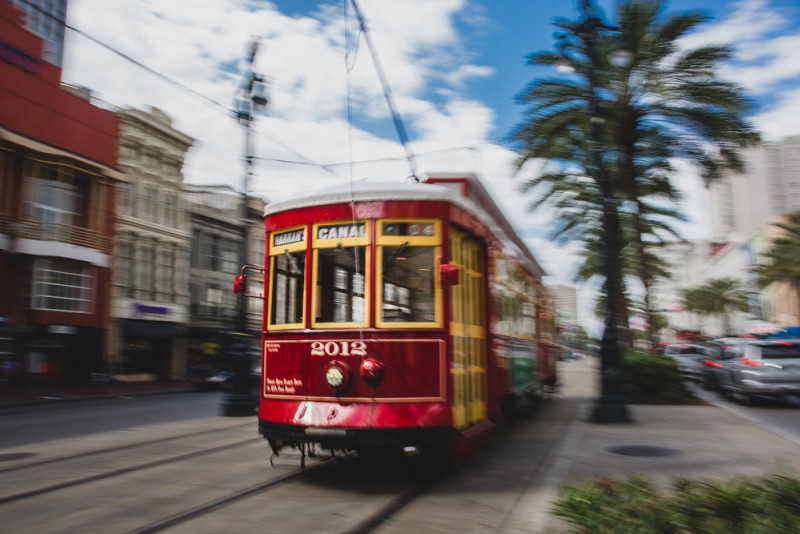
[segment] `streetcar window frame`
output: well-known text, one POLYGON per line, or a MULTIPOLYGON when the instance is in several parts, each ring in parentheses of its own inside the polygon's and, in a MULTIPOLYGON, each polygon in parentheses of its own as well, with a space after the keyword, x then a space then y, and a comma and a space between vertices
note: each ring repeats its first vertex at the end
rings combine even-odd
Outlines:
MULTIPOLYGON (((313 252, 312 269, 312 305, 311 327, 317 329, 340 329, 365 328, 369 326, 370 312, 369 306, 371 295, 371 226, 369 220, 349 220, 345 221, 329 221, 313 224, 312 229, 312 248, 313 252), (321 254, 340 251, 345 254, 351 254, 354 248, 358 248, 359 252, 353 255, 353 264, 357 261, 358 265, 349 265, 349 257, 347 264, 333 265, 334 273, 329 278, 330 287, 325 287, 321 278, 321 254), (342 297, 346 304, 345 310, 349 310, 350 320, 341 321, 323 320, 323 293, 334 297, 342 297), (340 236, 340 231, 333 237, 323 236, 321 230, 334 229, 351 229, 345 236, 340 236), (362 320, 352 320, 358 301, 363 311, 362 320), (361 275, 362 292, 358 294, 356 286, 358 273, 361 275), (337 282, 345 281, 345 287, 337 287, 337 282), (337 274, 343 273, 346 277, 337 279, 337 274)), ((332 306, 333 314, 338 313, 334 302, 332 306)))
POLYGON ((416 328, 443 328, 443 306, 441 286, 437 274, 442 252, 442 228, 441 221, 435 219, 394 218, 377 220, 376 259, 376 293, 375 318, 377 327, 387 329, 416 328), (386 320, 384 314, 384 306, 389 305, 398 308, 412 305, 412 291, 410 287, 385 281, 385 265, 396 260, 398 252, 423 247, 429 248, 432 258, 430 269, 432 291, 434 321, 394 321, 386 320))
POLYGON ((306 279, 308 272, 308 257, 307 253, 308 231, 306 225, 300 225, 271 232, 269 236, 270 241, 269 254, 269 280, 268 319, 267 324, 269 330, 273 331, 303 328, 307 314, 306 305, 306 279), (299 277, 300 281, 294 284, 300 290, 294 301, 299 301, 301 313, 298 322, 275 323, 276 306, 281 301, 275 293, 279 289, 278 276, 285 273, 284 269, 279 269, 277 265, 281 258, 289 258, 294 265, 297 261, 296 254, 302 254, 303 262, 303 267, 299 277), (295 232, 302 232, 301 237, 297 238, 297 236, 288 243, 275 245, 276 241, 282 236, 291 236, 295 232))

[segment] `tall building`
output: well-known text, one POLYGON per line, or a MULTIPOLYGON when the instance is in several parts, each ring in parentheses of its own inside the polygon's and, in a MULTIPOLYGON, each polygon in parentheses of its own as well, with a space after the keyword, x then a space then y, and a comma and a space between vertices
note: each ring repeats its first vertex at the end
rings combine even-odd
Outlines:
POLYGON ((570 285, 547 285, 547 289, 553 297, 554 305, 559 315, 559 323, 562 325, 578 325, 578 316, 577 287, 570 285))
POLYGON ((779 216, 800 210, 800 135, 777 142, 769 142, 744 150, 743 155, 747 166, 743 173, 729 173, 711 185, 709 189, 711 206, 712 240, 718 242, 730 240, 745 241, 769 222, 779 216))
MULTIPOLYGON (((798 294, 797 287, 789 281, 776 281, 761 290, 760 295, 763 317, 768 323, 778 326, 793 326, 800 325, 800 294, 798 294)), ((784 236, 786 232, 782 228, 769 224, 763 227, 761 232, 753 239, 751 245, 756 261, 760 264, 768 261, 765 257, 772 245, 773 240, 784 236)), ((787 217, 780 217, 774 222, 787 223, 787 217)))
MULTIPOLYGON (((248 196, 248 235, 247 257, 243 259, 242 196, 228 186, 203 186, 186 184, 183 189, 190 217, 193 246, 190 273, 190 290, 191 300, 189 338, 189 359, 213 360, 222 354, 233 333, 241 330, 237 297, 233 292, 233 280, 245 264, 264 266, 264 200, 248 196)), ((262 331, 263 299, 246 299, 244 303, 246 313, 246 330, 257 340, 262 331)))
MULTIPOLYGON (((88 380, 91 372, 105 367, 105 336, 109 321, 110 282, 115 210, 115 183, 124 177, 117 168, 118 120, 112 112, 96 107, 89 100, 62 88, 60 62, 51 61, 52 45, 27 29, 36 26, 29 14, 23 13, 7 0, 0 0, 0 129, 0 320, 6 330, 3 367, 8 382, 35 378, 43 372, 62 381, 80 382, 88 380)), ((53 15, 46 19, 53 40, 63 42, 64 2, 43 2, 41 14, 53 15)))
POLYGON ((41 59, 59 68, 62 66, 65 35, 67 0, 13 0, 12 2, 19 11, 23 13, 25 29, 42 39, 41 59))
POLYGON ((119 183, 115 243, 111 330, 108 339, 109 369, 114 379, 132 381, 163 379, 183 379, 186 367, 186 328, 189 322, 189 276, 192 234, 182 192, 184 156, 193 143, 193 139, 173 128, 171 119, 157 108, 147 111, 125 109, 117 112, 120 123, 120 166, 125 173, 126 180, 119 183))

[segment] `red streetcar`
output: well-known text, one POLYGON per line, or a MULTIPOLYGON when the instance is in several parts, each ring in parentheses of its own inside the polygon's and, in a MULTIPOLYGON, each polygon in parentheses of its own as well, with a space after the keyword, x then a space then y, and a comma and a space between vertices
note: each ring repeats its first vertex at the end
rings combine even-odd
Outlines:
MULTIPOLYGON (((360 182, 266 206, 265 298, 259 430, 277 454, 285 446, 299 447, 304 452, 311 444, 333 450, 437 449, 457 453, 489 430, 505 410, 511 409, 523 398, 537 397, 556 385, 556 344, 552 301, 541 281, 543 271, 474 175, 431 175, 420 185, 360 182)), ((237 280, 237 292, 242 290, 244 275, 237 280)))

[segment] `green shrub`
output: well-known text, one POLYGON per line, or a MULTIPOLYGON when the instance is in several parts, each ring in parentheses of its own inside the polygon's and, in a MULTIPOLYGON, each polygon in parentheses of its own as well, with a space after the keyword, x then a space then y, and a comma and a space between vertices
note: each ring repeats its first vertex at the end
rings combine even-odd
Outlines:
POLYGON ((636 404, 681 404, 692 398, 690 393, 686 387, 676 362, 670 358, 648 352, 635 351, 624 355, 622 365, 623 380, 623 392, 628 402, 636 404))
POLYGON ((596 480, 565 489, 561 500, 555 504, 553 514, 572 526, 572 533, 612 534, 610 533, 668 534, 672 533, 723 534, 745 533, 750 534, 800 533, 800 479, 794 476, 771 475, 761 478, 736 479, 706 482, 681 479, 674 481, 671 493, 659 491, 652 482, 640 477, 632 477, 624 481, 596 480))

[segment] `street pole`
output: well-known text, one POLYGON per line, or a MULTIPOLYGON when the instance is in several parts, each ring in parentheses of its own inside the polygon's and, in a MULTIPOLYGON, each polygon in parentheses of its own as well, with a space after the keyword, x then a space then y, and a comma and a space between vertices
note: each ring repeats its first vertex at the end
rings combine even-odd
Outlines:
MULTIPOLYGON (((258 48, 258 41, 253 41, 250 46, 247 63, 247 68, 241 85, 237 93, 235 114, 237 119, 244 127, 244 170, 240 211, 241 253, 241 264, 247 264, 249 230, 249 217, 248 194, 254 156, 252 146, 252 124, 257 113, 263 112, 267 104, 266 91, 263 77, 253 71, 253 64, 258 48)), ((243 293, 238 295, 235 331, 228 346, 227 355, 233 373, 230 390, 223 396, 221 413, 226 416, 237 416, 252 415, 254 406, 250 391, 250 373, 249 340, 246 297, 243 293)))
POLYGON ((600 97, 597 91, 597 82, 596 75, 597 55, 596 42, 598 29, 613 29, 606 26, 593 11, 591 0, 582 0, 581 8, 583 20, 578 29, 580 35, 585 44, 589 62, 587 77, 589 88, 590 137, 592 161, 595 168, 595 178, 600 192, 602 204, 602 230, 604 242, 604 266, 606 277, 606 313, 603 337, 601 343, 601 396, 596 400, 591 416, 591 421, 597 423, 616 423, 628 421, 629 415, 622 389, 622 362, 616 313, 617 307, 617 297, 616 290, 621 282, 621 276, 619 252, 619 221, 616 203, 603 159, 603 149, 601 141, 604 121, 600 113, 600 97))
MULTIPOLYGON (((241 260, 243 264, 247 263, 249 228, 248 192, 252 175, 253 158, 252 133, 252 126, 257 114, 263 113, 267 105, 266 88, 263 76, 253 71, 253 65, 258 49, 258 41, 253 41, 250 46, 247 62, 247 69, 237 94, 236 105, 236 117, 240 124, 244 126, 244 171, 242 185, 241 220, 241 236, 242 240, 241 253, 241 260)), ((246 297, 242 294, 238 297, 237 306, 237 330, 240 334, 248 332, 246 297)))

